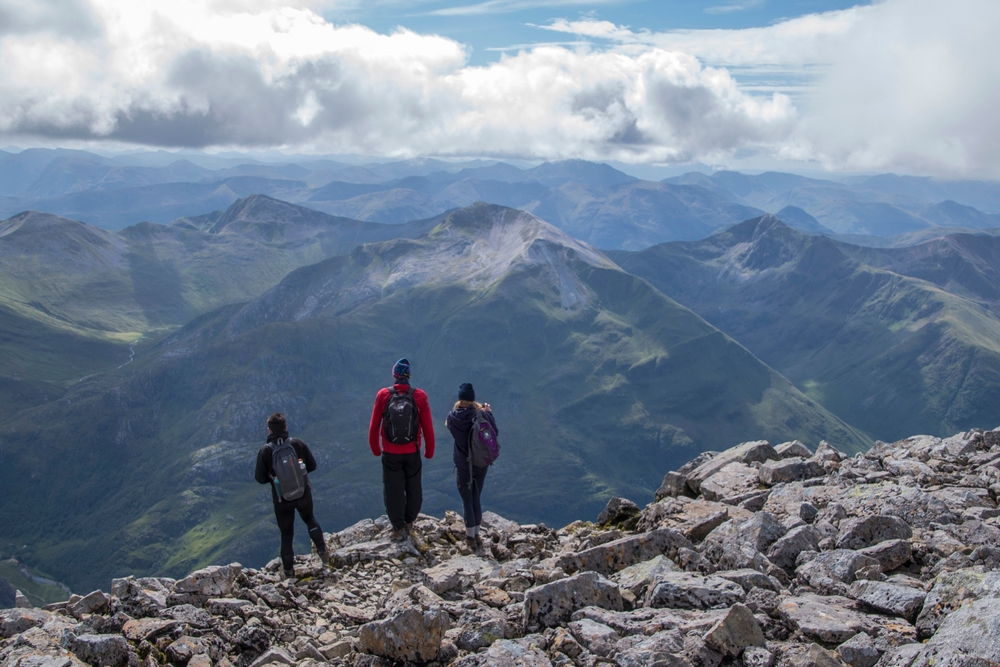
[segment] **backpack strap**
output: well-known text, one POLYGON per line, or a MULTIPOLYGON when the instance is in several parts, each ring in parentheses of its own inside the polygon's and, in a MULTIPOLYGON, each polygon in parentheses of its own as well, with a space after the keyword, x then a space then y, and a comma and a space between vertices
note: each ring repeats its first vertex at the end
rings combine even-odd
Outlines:
POLYGON ((472 460, 472 442, 474 437, 476 416, 478 416, 479 411, 478 408, 473 416, 467 443, 467 458, 469 469, 469 482, 468 487, 471 491, 474 486, 474 468, 472 460))
POLYGON ((385 404, 382 417, 383 423, 383 428, 388 411, 389 403, 392 397, 398 393, 394 387, 388 387, 387 389, 389 396, 385 404))
POLYGON ((276 479, 276 475, 273 466, 273 456, 275 451, 277 447, 281 445, 282 439, 278 438, 276 441, 267 443, 271 453, 271 457, 270 476, 271 480, 276 479))

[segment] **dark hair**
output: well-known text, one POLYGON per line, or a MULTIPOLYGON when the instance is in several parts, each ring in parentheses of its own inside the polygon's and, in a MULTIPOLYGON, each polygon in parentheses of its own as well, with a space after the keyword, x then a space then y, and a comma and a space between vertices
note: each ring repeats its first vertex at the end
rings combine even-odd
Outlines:
POLYGON ((275 413, 270 416, 267 421, 267 426, 273 434, 282 433, 287 431, 287 422, 284 414, 279 412, 280 413, 275 413))

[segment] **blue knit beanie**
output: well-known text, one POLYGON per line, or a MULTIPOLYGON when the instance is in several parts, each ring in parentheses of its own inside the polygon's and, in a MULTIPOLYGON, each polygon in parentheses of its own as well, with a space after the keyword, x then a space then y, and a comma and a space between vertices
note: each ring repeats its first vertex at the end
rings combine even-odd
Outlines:
POLYGON ((472 383, 462 383, 459 388, 458 399, 465 401, 475 401, 475 392, 472 383))
POLYGON ((403 378, 410 379, 410 364, 407 358, 402 358, 397 361, 393 367, 392 373, 394 378, 403 378))

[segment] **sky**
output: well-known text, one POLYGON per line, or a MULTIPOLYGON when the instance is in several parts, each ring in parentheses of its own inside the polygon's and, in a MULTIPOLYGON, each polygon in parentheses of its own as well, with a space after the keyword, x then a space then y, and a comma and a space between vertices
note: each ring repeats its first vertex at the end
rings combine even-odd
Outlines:
POLYGON ((0 0, 0 145, 281 151, 320 154, 359 154, 388 157, 493 158, 537 161, 575 158, 645 165, 706 164, 748 169, 773 168, 851 172, 889 171, 950 177, 1000 178, 1000 3, 995 0, 887 0, 859 3, 825 0, 325 0, 0 0))

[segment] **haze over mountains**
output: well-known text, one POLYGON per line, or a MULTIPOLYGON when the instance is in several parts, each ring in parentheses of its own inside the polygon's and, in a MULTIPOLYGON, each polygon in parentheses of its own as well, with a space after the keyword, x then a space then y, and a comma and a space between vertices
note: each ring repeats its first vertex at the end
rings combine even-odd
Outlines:
MULTIPOLYGON (((263 562, 274 552, 269 496, 249 479, 265 416, 282 409, 319 456, 319 510, 333 529, 382 512, 378 466, 364 443, 371 400, 395 358, 408 355, 441 423, 459 382, 469 380, 497 407, 505 449, 489 490, 490 506, 519 520, 555 523, 594 514, 611 495, 649 498, 661 473, 701 452, 751 439, 829 441, 847 452, 920 430, 939 435, 1000 422, 1000 310, 1000 250, 997 184, 880 177, 837 183, 784 174, 692 174, 662 182, 641 181, 605 165, 572 160, 524 169, 496 162, 448 163, 428 160, 359 166, 326 160, 277 165, 204 157, 183 165, 166 153, 107 158, 68 150, 0 155, 4 206, 16 214, 0 223, 0 395, 6 407, 0 419, 0 485, 17 491, 0 500, 0 551, 81 589, 112 573, 180 573, 211 561, 263 562), (83 222, 55 214, 77 207, 83 222)), ((436 514, 456 506, 448 436, 425 471, 425 509, 436 514)))
POLYGON ((1000 227, 1000 184, 980 181, 950 181, 889 175, 834 181, 773 172, 753 176, 727 170, 708 174, 693 172, 659 182, 641 180, 608 166, 579 160, 548 163, 525 169, 494 161, 446 162, 432 159, 353 165, 328 159, 301 156, 278 163, 263 163, 245 158, 143 153, 106 157, 82 151, 33 149, 14 154, 0 152, 0 218, 31 209, 81 220, 113 230, 144 221, 167 223, 177 218, 223 210, 239 198, 259 193, 339 216, 393 224, 428 218, 481 200, 526 210, 598 248, 639 250, 664 241, 701 239, 718 229, 770 211, 797 229, 817 234, 855 236, 853 243, 880 244, 866 237, 885 237, 950 227, 985 229, 1000 227))

